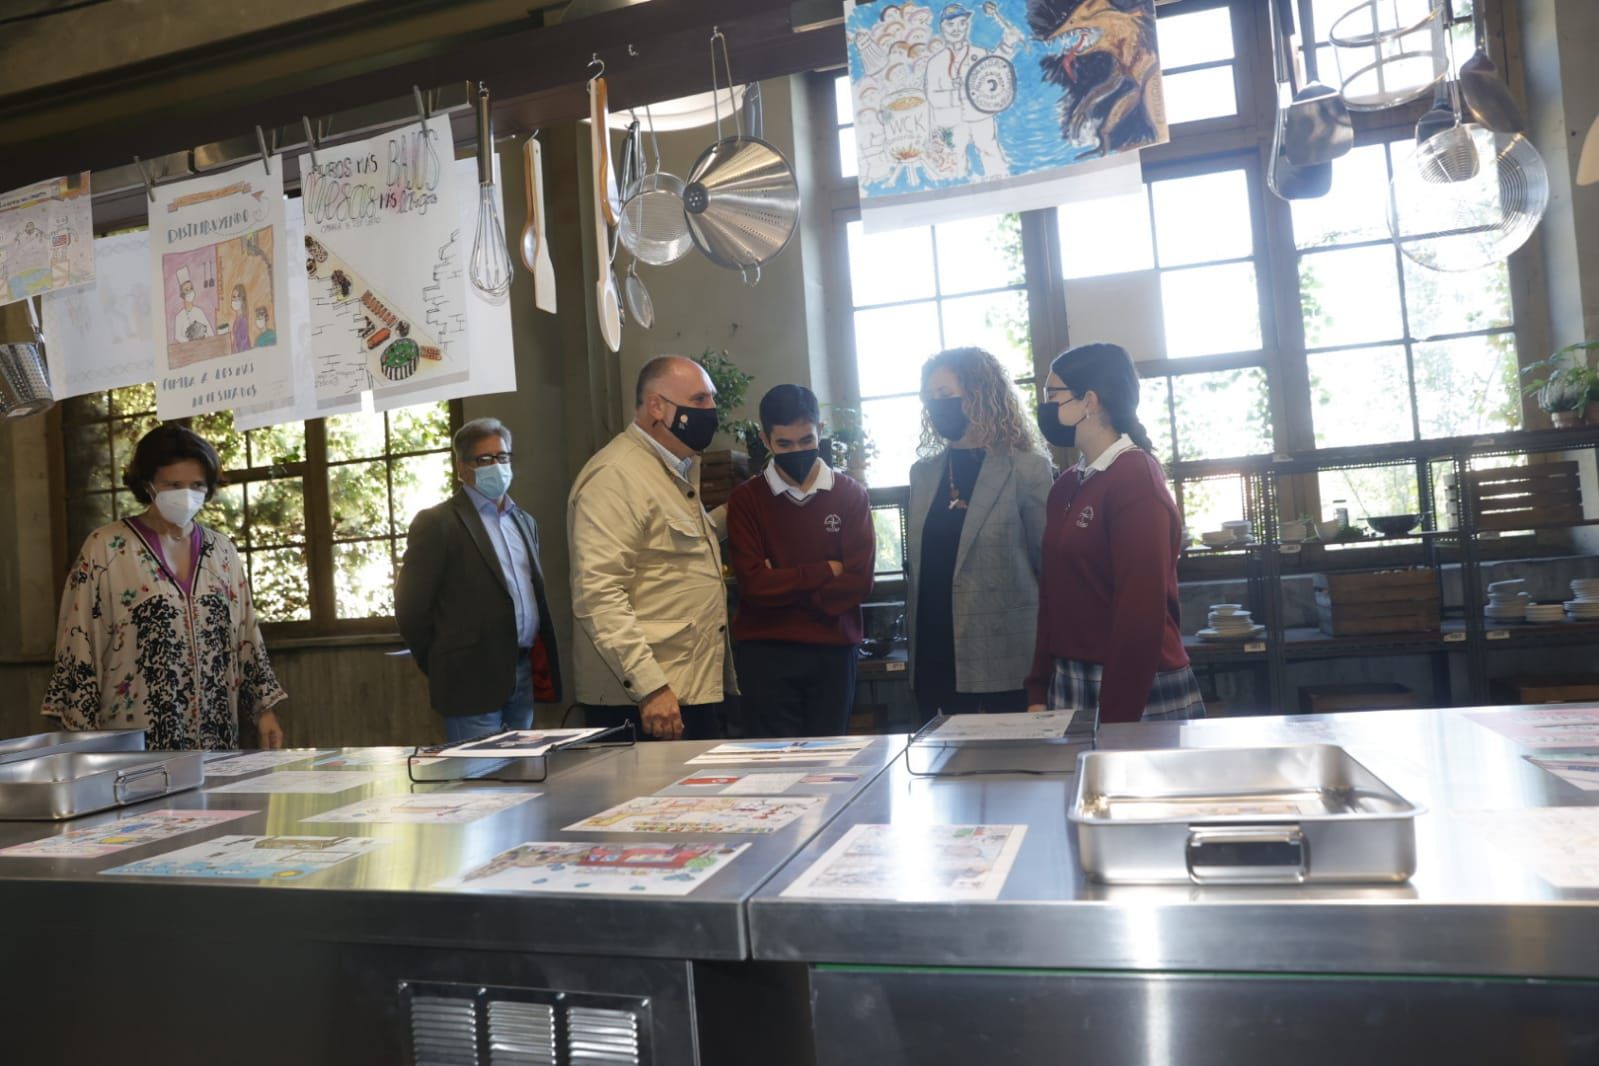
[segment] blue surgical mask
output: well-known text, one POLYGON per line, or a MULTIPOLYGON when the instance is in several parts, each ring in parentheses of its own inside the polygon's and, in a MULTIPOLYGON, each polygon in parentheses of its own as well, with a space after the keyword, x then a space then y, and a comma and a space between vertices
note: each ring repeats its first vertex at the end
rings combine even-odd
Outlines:
POLYGON ((475 488, 486 497, 495 500, 502 498, 508 491, 512 478, 510 463, 497 463, 475 469, 475 488))

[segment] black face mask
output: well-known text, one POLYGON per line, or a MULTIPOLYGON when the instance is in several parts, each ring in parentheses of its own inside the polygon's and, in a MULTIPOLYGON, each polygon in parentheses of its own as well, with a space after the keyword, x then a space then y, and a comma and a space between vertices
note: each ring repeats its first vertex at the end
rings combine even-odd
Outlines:
POLYGON ((929 419, 935 431, 946 440, 953 441, 959 440, 965 433, 969 425, 969 420, 962 407, 962 398, 958 397, 930 398, 925 405, 929 419))
POLYGON ((818 448, 812 448, 772 454, 773 461, 793 483, 802 484, 813 468, 820 454, 818 448))
POLYGON ((718 416, 716 408, 696 408, 673 404, 677 412, 667 425, 668 431, 694 452, 701 453, 709 446, 719 427, 718 416))
POLYGON ((1037 425, 1042 435, 1049 443, 1058 447, 1067 448, 1075 447, 1076 429, 1087 416, 1086 412, 1078 422, 1070 425, 1064 425, 1059 421, 1058 414, 1061 404, 1057 402, 1038 403, 1037 412, 1037 425))

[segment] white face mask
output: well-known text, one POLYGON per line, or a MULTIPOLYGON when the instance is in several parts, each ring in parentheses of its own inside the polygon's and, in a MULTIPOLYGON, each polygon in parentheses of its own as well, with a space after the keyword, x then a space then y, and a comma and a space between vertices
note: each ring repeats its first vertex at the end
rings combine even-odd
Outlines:
POLYGON ((190 489, 171 489, 156 493, 154 499, 155 506, 162 517, 181 529, 187 530, 194 517, 206 502, 206 492, 190 489))

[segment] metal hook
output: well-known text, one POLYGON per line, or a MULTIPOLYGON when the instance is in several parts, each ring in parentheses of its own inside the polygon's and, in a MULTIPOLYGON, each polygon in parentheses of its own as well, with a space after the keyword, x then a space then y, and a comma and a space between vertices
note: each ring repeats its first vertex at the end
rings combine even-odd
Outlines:
POLYGON ((307 143, 307 149, 313 168, 317 167, 316 149, 318 145, 318 138, 314 133, 308 116, 302 116, 302 123, 307 143))
POLYGON ((630 57, 638 57, 639 54, 631 42, 627 44, 627 55, 630 57))
POLYGON ((753 287, 759 284, 761 277, 761 269, 760 264, 756 263, 740 267, 741 279, 747 286, 753 287), (754 276, 752 281, 749 272, 752 268, 754 272, 754 276))
POLYGON ((138 155, 134 155, 134 161, 140 171, 148 196, 150 202, 155 202, 154 186, 146 165, 138 155))
POLYGON ((600 67, 598 73, 591 75, 588 80, 588 84, 591 85, 599 78, 604 77, 606 70, 606 65, 597 52, 591 54, 591 59, 586 68, 591 69, 596 66, 600 67))
MULTIPOLYGON (((270 175, 270 156, 265 135, 261 126, 257 125, 255 130, 262 161, 265 172, 270 175)), ((276 131, 274 131, 274 146, 275 148, 276 131)))

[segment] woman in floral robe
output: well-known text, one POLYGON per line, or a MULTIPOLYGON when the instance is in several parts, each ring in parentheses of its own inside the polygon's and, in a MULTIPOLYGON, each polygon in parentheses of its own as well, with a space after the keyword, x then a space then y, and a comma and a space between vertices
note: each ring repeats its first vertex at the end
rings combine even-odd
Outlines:
POLYGON ((221 473, 217 454, 205 440, 182 426, 162 425, 141 439, 123 481, 148 510, 91 532, 68 578, 60 613, 55 667, 42 709, 69 730, 143 728, 149 749, 237 748, 240 716, 257 724, 263 747, 281 747, 282 732, 272 707, 286 697, 269 664, 252 604, 243 563, 228 537, 194 523, 193 516, 214 493, 221 473))

